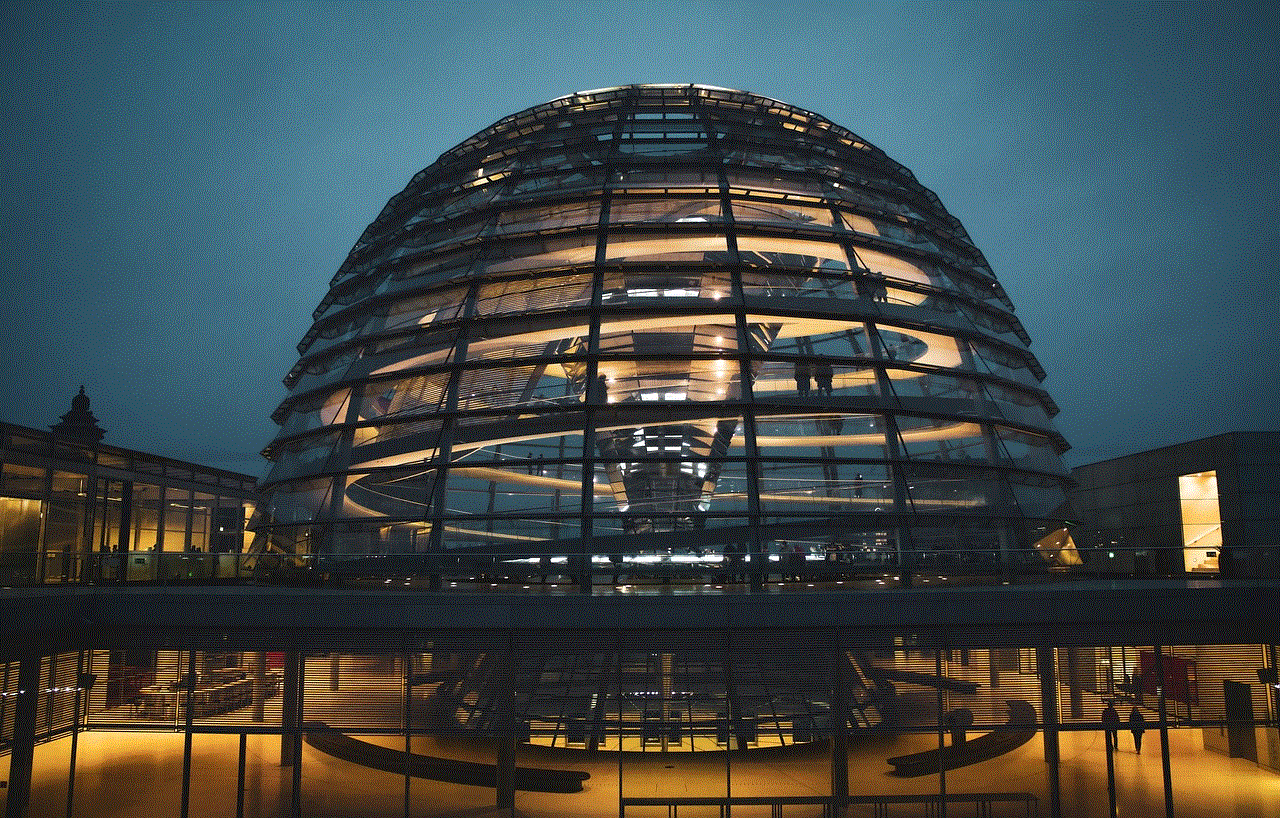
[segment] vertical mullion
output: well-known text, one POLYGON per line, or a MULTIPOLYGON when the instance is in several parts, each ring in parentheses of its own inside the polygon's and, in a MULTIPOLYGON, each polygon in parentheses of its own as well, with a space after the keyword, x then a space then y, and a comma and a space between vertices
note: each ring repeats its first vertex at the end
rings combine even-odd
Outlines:
POLYGON ((719 194, 730 269, 731 298, 737 307, 734 312, 740 387, 739 414, 742 423, 744 456, 743 469, 747 485, 747 518, 750 542, 745 543, 751 562, 748 577, 752 588, 762 590, 767 577, 767 553, 761 536, 762 520, 760 501, 760 463, 757 445, 756 410, 753 385, 753 352, 750 347, 750 335, 746 323, 746 305, 736 227, 723 152, 720 145, 723 136, 715 131, 710 119, 705 119, 703 125, 707 132, 709 148, 716 163, 719 194))
POLYGON ((595 482, 597 413, 601 407, 586 398, 597 393, 594 385, 599 372, 600 328, 604 275, 603 267, 606 257, 615 163, 612 158, 616 153, 628 111, 633 110, 631 105, 624 107, 614 127, 608 157, 603 167, 604 179, 601 194, 593 269, 591 302, 588 317, 587 357, 583 389, 585 419, 581 458, 579 553, 570 556, 571 569, 576 558, 576 571, 570 570, 571 580, 577 582, 579 592, 589 594, 592 586, 592 558, 594 551, 595 482))
MULTIPOLYGON (((430 527, 428 551, 438 556, 443 549, 443 536, 446 490, 449 473, 448 466, 451 459, 453 431, 456 423, 457 399, 463 366, 466 362, 469 341, 474 328, 478 282, 472 281, 467 291, 453 357, 445 390, 441 426, 437 433, 434 473, 428 502, 427 517, 430 527)), ((431 590, 439 590, 439 573, 433 573, 430 580, 431 590)))

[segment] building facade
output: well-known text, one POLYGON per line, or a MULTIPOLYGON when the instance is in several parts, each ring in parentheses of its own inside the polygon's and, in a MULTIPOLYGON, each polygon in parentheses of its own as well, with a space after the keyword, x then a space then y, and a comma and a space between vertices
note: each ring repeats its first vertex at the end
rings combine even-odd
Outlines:
POLYGON ((254 477, 104 444, 82 390, 72 411, 48 432, 0 422, 0 583, 7 585, 90 582, 232 578, 240 573, 240 553, 247 550, 246 523, 253 511, 257 495, 254 477))
MULTIPOLYGON (((1274 814, 1280 811, 1276 633, 1280 631, 1280 584, 1274 575, 1200 582, 1134 571, 1100 581, 1083 575, 1105 564, 1075 547, 1055 408, 1010 302, 963 228, 908 171, 857 136, 815 114, 752 94, 686 85, 621 87, 570 95, 508 117, 446 153, 389 202, 332 279, 289 375, 247 555, 230 554, 242 583, 128 573, 149 547, 193 558, 220 545, 195 509, 247 488, 228 475, 191 469, 169 483, 171 463, 100 446, 85 399, 60 425, 60 437, 7 426, 0 494, 21 523, 12 537, 39 587, 0 590, 0 757, 6 759, 5 816, 20 816, 583 816, 1066 816, 1274 814), (84 524, 52 538, 44 518, 61 502, 84 524), (63 569, 79 555, 101 555, 93 569, 63 569)), ((1207 496, 1205 466, 1197 466, 1192 504, 1207 496)))
POLYGON ((1280 432, 1235 432, 1098 462, 1072 470, 1078 485, 1073 497, 1083 525, 1074 533, 1091 566, 1102 572, 1205 576, 1278 576, 1280 562, 1280 432))

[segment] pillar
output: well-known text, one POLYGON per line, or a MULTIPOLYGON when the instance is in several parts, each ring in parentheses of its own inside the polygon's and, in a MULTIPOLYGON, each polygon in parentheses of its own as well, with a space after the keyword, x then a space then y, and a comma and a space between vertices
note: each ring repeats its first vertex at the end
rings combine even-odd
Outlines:
POLYGON ((1058 696, 1053 647, 1049 646, 1038 646, 1036 650, 1037 670, 1040 678, 1041 690, 1044 756, 1047 767, 1050 799, 1049 814, 1051 818, 1061 818, 1061 799, 1059 779, 1058 708, 1058 696))
POLYGON ((1158 712, 1158 722, 1160 738, 1163 788, 1166 818, 1174 818, 1173 805, 1173 797, 1168 735, 1168 722, 1166 708, 1166 698, 1168 690, 1168 683, 1164 665, 1163 653, 1160 645, 1154 645, 1157 678, 1159 683, 1158 712))
POLYGON ((27 655, 20 659, 18 682, 18 693, 14 714, 15 718, 8 787, 6 818, 22 818, 26 815, 29 802, 33 760, 37 703, 41 657, 37 655, 27 655))
POLYGON ((1083 719, 1083 690, 1079 680, 1079 657, 1077 648, 1066 648, 1066 655, 1067 668, 1066 672, 1069 697, 1069 711, 1072 719, 1083 719))
POLYGON ((280 766, 288 767, 293 765, 295 756, 295 743, 298 736, 298 729, 301 677, 299 652, 291 649, 285 656, 282 694, 282 724, 280 766))
POLYGON ((834 806, 835 814, 843 814, 849 794, 848 779, 848 742, 847 738, 848 708, 845 680, 844 665, 846 660, 844 652, 837 640, 832 676, 832 688, 830 710, 831 795, 836 799, 834 806))
POLYGON ((499 662, 496 675, 495 704, 496 727, 495 732, 495 771, 496 807, 500 809, 515 810, 515 753, 517 740, 514 713, 514 682, 511 663, 513 658, 509 651, 499 662))

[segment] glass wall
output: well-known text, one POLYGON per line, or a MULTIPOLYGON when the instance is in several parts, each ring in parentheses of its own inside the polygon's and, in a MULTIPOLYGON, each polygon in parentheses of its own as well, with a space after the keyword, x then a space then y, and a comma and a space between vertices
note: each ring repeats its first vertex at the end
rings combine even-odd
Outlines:
MULTIPOLYGON (((506 804, 529 816, 695 813, 729 803, 735 815, 812 815, 848 797, 851 810, 891 816, 938 812, 942 797, 956 814, 1097 816, 1164 813, 1167 792, 1177 815, 1271 814, 1280 803, 1275 691, 1258 678, 1257 668, 1274 668, 1275 647, 1259 645, 1021 645, 940 647, 935 636, 805 630, 803 637, 722 632, 579 633, 565 643, 510 634, 415 634, 399 646, 360 651, 101 649, 45 657, 39 667, 32 816, 64 815, 68 790, 74 790, 75 815, 179 814, 186 778, 190 815, 450 815, 506 804)), ((15 695, 3 697, 4 751, 12 749, 15 695)), ((17 664, 3 666, 5 694, 16 694, 17 664)))
POLYGON ((1067 532, 1065 442, 1049 421, 1057 409, 1039 385, 1044 375, 1004 294, 954 218, 900 165, 834 123, 770 99, 699 87, 634 86, 563 100, 509 117, 448 153, 392 200, 343 262, 301 343, 278 420, 255 551, 315 557, 339 576, 377 572, 360 548, 394 547, 386 529, 416 524, 415 546, 456 582, 513 568, 517 560, 580 558, 572 581, 587 586, 625 563, 654 581, 713 578, 713 568, 789 548, 802 527, 818 549, 851 552, 864 540, 892 539, 894 567, 907 571, 937 565, 994 578, 1075 568, 1067 532), (969 560, 967 530, 998 530, 1004 547, 969 560), (1052 531, 1055 548, 1035 548, 1052 531))
POLYGON ((51 433, 0 423, 0 573, 0 581, 11 584, 113 581, 201 580, 238 577, 245 570, 239 555, 246 550, 246 523, 255 505, 255 478, 107 446, 73 444, 51 433))

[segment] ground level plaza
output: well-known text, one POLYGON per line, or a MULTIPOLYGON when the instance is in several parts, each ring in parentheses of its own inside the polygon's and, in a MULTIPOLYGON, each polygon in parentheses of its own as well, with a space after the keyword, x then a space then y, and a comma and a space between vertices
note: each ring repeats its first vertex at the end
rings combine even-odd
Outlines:
POLYGON ((582 595, 451 594, 264 587, 29 589, 0 595, 5 634, 3 724, 6 815, 313 816, 521 814, 527 816, 917 816, 1273 815, 1280 811, 1275 684, 1277 587, 1273 582, 1115 584, 1109 583, 833 593, 582 595), (1118 711, 1118 741, 1109 763, 1105 728, 1110 703, 1118 711), (1133 712, 1144 730, 1138 754, 1128 720, 1133 712))

